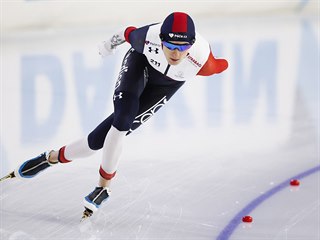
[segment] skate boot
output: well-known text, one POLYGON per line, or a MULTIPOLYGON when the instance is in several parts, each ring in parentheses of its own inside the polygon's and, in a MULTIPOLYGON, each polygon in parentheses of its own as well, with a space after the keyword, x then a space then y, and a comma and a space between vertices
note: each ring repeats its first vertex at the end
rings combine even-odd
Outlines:
POLYGON ((84 198, 84 205, 85 209, 83 213, 83 215, 81 221, 89 217, 95 212, 96 212, 103 202, 108 199, 110 195, 110 191, 109 188, 105 187, 96 187, 94 191, 84 198))
POLYGON ((58 163, 52 163, 48 161, 50 154, 50 153, 51 152, 47 151, 34 158, 26 161, 20 166, 16 169, 14 171, 14 175, 19 178, 31 178, 35 176, 49 167, 58 163))

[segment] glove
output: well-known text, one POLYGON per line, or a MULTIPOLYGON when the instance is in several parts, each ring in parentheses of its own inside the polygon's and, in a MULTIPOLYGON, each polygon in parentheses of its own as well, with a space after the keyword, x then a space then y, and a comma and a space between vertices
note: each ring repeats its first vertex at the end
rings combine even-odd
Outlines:
POLYGON ((110 41, 104 41, 98 45, 99 53, 102 56, 100 57, 105 57, 109 55, 111 55, 115 53, 115 48, 111 48, 111 46, 110 41))
POLYGON ((108 40, 106 41, 104 41, 98 45, 99 50, 99 54, 103 57, 114 54, 117 46, 118 46, 125 42, 123 31, 122 32, 115 34, 108 40))

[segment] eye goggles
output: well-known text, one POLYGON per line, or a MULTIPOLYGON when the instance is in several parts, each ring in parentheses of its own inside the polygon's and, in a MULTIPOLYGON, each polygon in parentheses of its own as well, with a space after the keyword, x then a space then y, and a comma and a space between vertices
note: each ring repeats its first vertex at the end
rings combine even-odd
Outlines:
POLYGON ((182 44, 184 45, 175 44, 164 41, 162 41, 162 44, 167 48, 172 51, 176 49, 181 52, 184 51, 185 51, 191 48, 192 44, 182 44))

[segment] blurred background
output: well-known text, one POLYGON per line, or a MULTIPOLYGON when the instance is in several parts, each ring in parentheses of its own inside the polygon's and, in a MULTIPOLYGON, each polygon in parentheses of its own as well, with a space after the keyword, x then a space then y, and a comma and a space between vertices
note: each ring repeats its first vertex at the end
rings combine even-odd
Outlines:
MULTIPOLYGON (((209 41, 214 55, 229 60, 229 69, 223 73, 209 77, 198 77, 188 83, 152 118, 128 137, 114 188, 118 188, 118 198, 110 204, 115 212, 119 210, 116 203, 135 202, 119 193, 136 193, 132 184, 136 182, 140 191, 148 197, 134 208, 132 203, 126 210, 128 220, 125 231, 113 226, 113 232, 105 227, 99 230, 113 239, 183 239, 215 239, 235 213, 253 199, 274 185, 320 164, 319 159, 319 1, 314 0, 286 1, 213 1, 123 1, 1 0, 1 134, 0 138, 1 160, 1 175, 6 174, 23 161, 48 149, 56 149, 86 135, 107 116, 113 111, 112 94, 124 53, 130 48, 128 43, 121 45, 115 55, 102 59, 98 53, 97 45, 122 28, 128 26, 140 27, 152 23, 160 22, 173 11, 183 11, 189 13, 195 21, 197 30, 209 41), (198 212, 185 216, 176 211, 176 206, 161 202, 152 192, 164 193, 175 179, 185 179, 173 187, 172 199, 178 196, 188 199, 192 197, 185 193, 177 194, 187 187, 197 188, 198 212), (163 218, 152 219, 160 224, 174 225, 174 229, 166 233, 150 225, 148 216, 157 210, 158 205, 163 218), (136 215, 129 211, 140 207, 143 213, 142 223, 134 220, 136 215), (190 222, 177 221, 178 217, 190 216, 190 222), (195 231, 186 233, 178 228, 191 227, 195 231), (224 202, 228 198, 232 203, 224 202), (216 208, 211 210, 212 203, 216 208)), ((283 222, 265 221, 266 225, 247 232, 237 232, 234 239, 319 239, 319 173, 309 180, 309 188, 301 195, 302 207, 299 213, 286 211, 292 217, 278 217, 283 222), (298 218, 302 216, 306 221, 292 224, 294 216, 298 218), (295 230, 287 225, 301 227, 295 230)), ((2 219, 0 228, 3 239, 17 239, 16 233, 26 234, 23 239, 57 239, 75 235, 80 239, 104 239, 95 230, 95 235, 85 236, 75 228, 65 233, 60 221, 53 220, 49 223, 58 226, 57 235, 48 236, 42 231, 29 231, 27 227, 15 222, 23 217, 15 212, 18 203, 32 189, 42 188, 34 181, 20 189, 18 183, 1 185, 1 216, 6 216, 8 223, 2 219), (26 192, 15 195, 14 187, 26 192)), ((67 198, 77 193, 77 214, 81 213, 81 197, 87 194, 95 184, 100 158, 99 152, 91 161, 79 161, 78 167, 70 166, 52 171, 51 178, 78 173, 82 176, 73 176, 70 185, 80 181, 82 185, 64 195, 63 184, 59 193, 67 198), (79 191, 87 184, 86 191, 79 191)), ((288 196, 282 196, 280 200, 272 203, 276 211, 283 208, 277 204, 288 202, 288 196)), ((69 210, 68 204, 73 206, 75 202, 69 200, 59 219, 69 210)), ((59 203, 58 197, 42 194, 43 198, 56 199, 59 203)), ((265 216, 270 210, 262 209, 258 216, 265 216)), ((50 189, 50 178, 43 177, 44 181, 50 189)), ((180 209, 190 209, 179 202, 180 209)), ((28 201, 20 208, 27 209, 28 201)), ((43 216, 36 220, 43 224, 43 216)), ((224 240, 230 237, 223 234, 224 240)))

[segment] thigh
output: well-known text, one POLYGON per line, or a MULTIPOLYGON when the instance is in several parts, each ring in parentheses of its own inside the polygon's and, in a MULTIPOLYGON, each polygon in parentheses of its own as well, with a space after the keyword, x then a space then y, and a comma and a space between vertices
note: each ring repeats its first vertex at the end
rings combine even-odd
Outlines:
POLYGON ((123 61, 117 82, 115 88, 113 99, 114 107, 114 117, 112 125, 116 127, 119 131, 128 131, 139 109, 139 98, 143 91, 145 87, 146 79, 146 67, 147 61, 144 55, 137 52, 131 48, 124 57, 123 61))
POLYGON ((185 82, 175 82, 174 84, 167 86, 163 86, 153 85, 151 84, 146 86, 143 92, 140 97, 139 108, 137 115, 135 118, 131 127, 129 133, 138 128, 141 124, 145 122, 149 119, 162 107, 166 104, 166 103, 174 94, 184 83, 185 82))
POLYGON ((139 98, 145 86, 145 72, 146 60, 143 54, 138 53, 131 48, 126 54, 123 60, 116 84, 113 98, 114 106, 114 112, 93 130, 88 136, 89 147, 94 150, 101 149, 103 146, 105 138, 112 125, 118 128, 119 130, 128 131, 138 111, 139 105, 139 98))
POLYGON ((119 74, 116 82, 114 94, 118 96, 120 92, 127 92, 133 95, 140 96, 145 86, 146 80, 146 67, 147 61, 145 55, 136 52, 132 47, 126 54, 123 60, 119 74))

